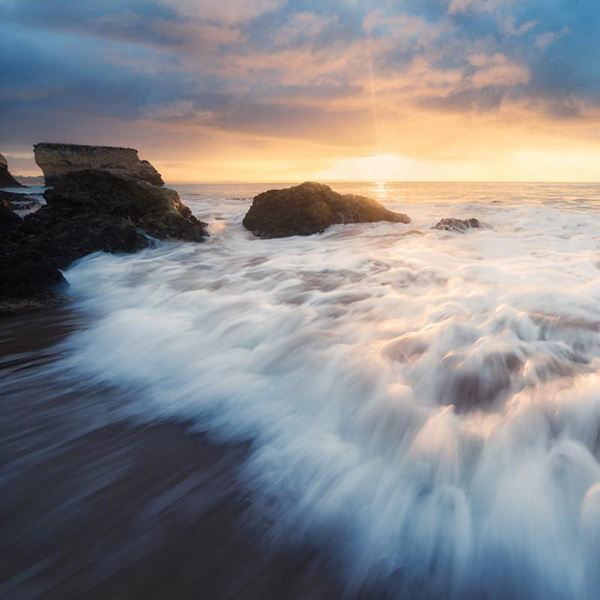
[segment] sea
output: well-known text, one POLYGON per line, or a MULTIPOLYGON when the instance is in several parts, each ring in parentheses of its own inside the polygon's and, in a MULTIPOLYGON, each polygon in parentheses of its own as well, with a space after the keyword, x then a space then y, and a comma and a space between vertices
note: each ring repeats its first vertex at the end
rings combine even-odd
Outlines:
MULTIPOLYGON (((56 342, 60 352, 27 367, 27 374, 51 373, 67 386, 109 386, 127 398, 110 419, 150 424, 177 421, 219 445, 246 444, 237 484, 249 504, 244 510, 262 523, 261 543, 268 549, 311 549, 339 585, 341 598, 356 598, 370 587, 397 599, 592 600, 600 596, 600 184, 522 183, 405 183, 347 182, 330 184, 339 192, 367 195, 413 219, 408 225, 387 222, 333 226, 320 235, 258 240, 241 223, 256 193, 288 184, 175 185, 185 203, 210 227, 206 243, 157 242, 155 247, 130 255, 93 254, 65 270, 77 324, 56 342), (441 218, 477 218, 484 226, 462 232, 433 229, 441 218)), ((23 369, 7 369, 1 388, 24 378, 23 369)), ((1 364, 14 364, 15 354, 8 353, 1 364)))

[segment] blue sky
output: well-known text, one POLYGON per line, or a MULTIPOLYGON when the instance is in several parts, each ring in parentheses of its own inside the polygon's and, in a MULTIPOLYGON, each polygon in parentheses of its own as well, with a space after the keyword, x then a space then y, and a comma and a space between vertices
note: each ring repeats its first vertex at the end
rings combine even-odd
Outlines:
POLYGON ((257 0, 0 0, 0 150, 9 156, 15 172, 31 170, 31 144, 40 141, 66 141, 136 146, 173 179, 237 178, 248 179, 253 174, 277 179, 316 174, 341 174, 358 160, 375 156, 395 156, 399 179, 407 168, 432 178, 464 178, 471 168, 475 178, 491 178, 499 167, 498 178, 526 177, 521 164, 529 155, 550 171, 562 163, 566 178, 590 177, 600 152, 600 8, 597 0, 419 0, 360 2, 356 0, 311 1, 257 0))

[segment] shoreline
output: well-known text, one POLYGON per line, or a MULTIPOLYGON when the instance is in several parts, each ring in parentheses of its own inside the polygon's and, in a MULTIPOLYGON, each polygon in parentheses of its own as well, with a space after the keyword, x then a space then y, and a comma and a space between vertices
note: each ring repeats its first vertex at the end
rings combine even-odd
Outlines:
POLYGON ((1 506, 2 535, 0 592, 5 599, 50 598, 189 598, 278 600, 282 598, 311 598, 315 600, 339 597, 339 591, 309 555, 266 548, 252 527, 245 527, 247 500, 236 476, 247 451, 246 447, 214 444, 206 435, 190 431, 189 423, 175 422, 141 425, 114 420, 114 413, 127 395, 106 387, 67 384, 44 370, 44 366, 61 359, 56 344, 83 323, 75 311, 63 307, 0 320, 0 369, 3 404, 0 480, 5 491, 1 506))

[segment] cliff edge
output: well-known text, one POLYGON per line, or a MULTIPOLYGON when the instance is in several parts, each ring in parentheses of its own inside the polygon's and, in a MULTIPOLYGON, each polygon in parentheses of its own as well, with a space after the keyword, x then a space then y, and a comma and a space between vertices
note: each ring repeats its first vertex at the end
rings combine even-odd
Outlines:
POLYGON ((164 182, 160 174, 147 160, 140 160, 137 150, 130 148, 51 143, 39 143, 34 146, 35 161, 44 173, 45 181, 47 186, 54 186, 62 177, 76 172, 93 170, 100 171, 107 171, 115 175, 124 176, 147 182, 156 186, 163 186, 164 182))
POLYGON ((8 164, 6 158, 0 153, 0 188, 9 187, 25 187, 14 178, 11 174, 8 169, 8 164))

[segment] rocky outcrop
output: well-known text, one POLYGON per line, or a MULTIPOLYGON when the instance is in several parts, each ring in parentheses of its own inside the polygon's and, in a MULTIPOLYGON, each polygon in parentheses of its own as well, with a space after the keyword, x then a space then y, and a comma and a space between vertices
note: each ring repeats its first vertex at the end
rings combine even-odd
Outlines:
POLYGON ((332 190, 328 185, 307 182, 297 186, 281 190, 271 190, 260 194, 254 198, 253 203, 242 224, 255 235, 264 238, 278 238, 296 235, 305 236, 322 232, 331 225, 385 221, 400 223, 410 223, 410 218, 406 215, 390 211, 374 200, 356 195, 342 195, 332 190))
POLYGON ((47 190, 44 197, 48 204, 24 219, 24 232, 36 240, 37 246, 54 259, 60 267, 64 268, 78 258, 97 251, 116 252, 132 252, 149 246, 154 238, 162 240, 174 239, 198 242, 207 237, 206 224, 195 218, 188 207, 182 203, 176 191, 154 186, 144 181, 118 176, 106 171, 80 171, 63 176, 52 189, 47 190))
POLYGON ((132 252, 150 246, 156 238, 162 240, 175 239, 199 242, 207 237, 206 224, 195 218, 188 207, 183 204, 175 191, 132 178, 116 175, 108 171, 78 171, 61 177, 54 187, 45 192, 46 205, 22 219, 12 210, 9 202, 4 200, 0 207, 0 314, 8 314, 54 304, 63 300, 67 284, 60 271, 79 258, 97 251, 114 252, 132 252))
POLYGON ((9 187, 23 187, 21 183, 14 179, 8 169, 8 164, 6 158, 0 153, 0 188, 9 187))
POLYGON ((34 146, 34 154, 36 162, 43 172, 47 186, 55 186, 63 176, 76 172, 88 170, 101 170, 143 181, 158 186, 165 185, 161 176, 148 161, 139 159, 137 150, 130 148, 68 144, 40 143, 34 146))
POLYGON ((433 229, 450 231, 463 232, 473 228, 488 228, 488 226, 475 218, 466 219, 444 218, 439 221, 433 228, 433 229))

